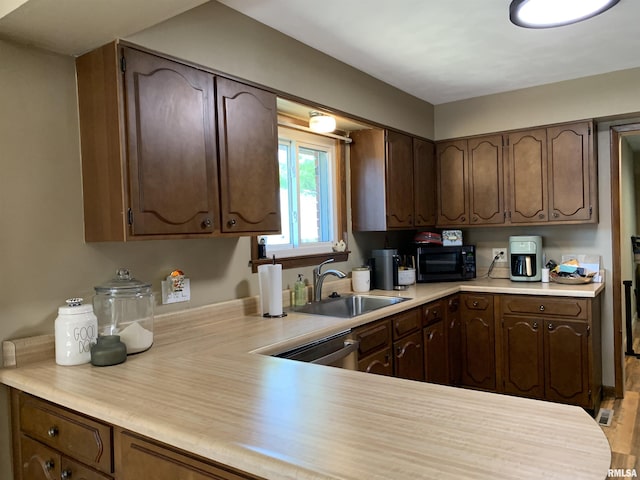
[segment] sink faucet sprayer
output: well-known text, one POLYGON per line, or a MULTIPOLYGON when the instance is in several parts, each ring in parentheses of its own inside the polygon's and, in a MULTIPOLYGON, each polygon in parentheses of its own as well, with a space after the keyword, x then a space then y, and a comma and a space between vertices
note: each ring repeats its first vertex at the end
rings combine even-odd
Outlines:
POLYGON ((323 273, 321 273, 322 266, 335 260, 331 258, 323 262, 313 269, 313 273, 314 295, 314 301, 317 302, 321 300, 321 292, 324 279, 327 275, 333 275, 341 279, 346 278, 347 275, 343 271, 333 269, 327 270, 323 273))

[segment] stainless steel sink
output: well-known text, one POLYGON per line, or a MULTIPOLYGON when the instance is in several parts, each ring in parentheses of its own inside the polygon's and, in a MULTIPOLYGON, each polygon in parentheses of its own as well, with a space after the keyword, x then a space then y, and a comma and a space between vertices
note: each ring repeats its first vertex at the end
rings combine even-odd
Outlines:
POLYGON ((328 298, 319 302, 310 303, 300 307, 295 307, 293 311, 304 313, 348 318, 364 314, 374 310, 399 303, 409 299, 406 298, 376 295, 349 295, 336 298, 328 298))

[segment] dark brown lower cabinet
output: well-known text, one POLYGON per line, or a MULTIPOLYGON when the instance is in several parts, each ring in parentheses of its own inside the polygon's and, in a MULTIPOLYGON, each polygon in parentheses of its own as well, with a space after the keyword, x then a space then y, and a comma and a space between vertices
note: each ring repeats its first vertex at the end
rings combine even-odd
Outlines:
POLYGON ((543 348, 543 322, 535 319, 512 317, 505 317, 502 321, 504 376, 504 392, 534 398, 544 398, 545 384, 543 348))
POLYGON ((488 390, 496 390, 495 328, 493 296, 486 294, 461 294, 461 349, 460 353, 461 359, 461 385, 476 388, 488 390))
POLYGON ((585 322, 574 322, 566 320, 545 320, 544 325, 544 344, 545 396, 547 400, 580 405, 588 408, 592 405, 591 398, 593 393, 590 385, 589 364, 589 325, 585 322))
POLYGON ((197 457, 131 433, 126 431, 116 430, 115 435, 115 441, 116 449, 115 454, 116 468, 119 480, 138 480, 142 479, 165 480, 185 479, 192 480, 236 480, 259 479, 257 477, 206 461, 197 457))
POLYGON ((600 403, 602 387, 600 321, 600 298, 542 297, 515 295, 503 295, 501 299, 500 330, 502 349, 502 369, 504 392, 508 393, 581 406, 589 410, 596 411, 600 403))
POLYGON ((384 319, 370 324, 359 327, 354 330, 354 338, 359 341, 358 356, 358 370, 363 372, 379 374, 390 376, 394 375, 393 365, 391 323, 389 319, 384 319))
POLYGON ((363 372, 391 376, 394 374, 393 367, 393 360, 391 348, 390 347, 359 360, 358 365, 358 370, 363 372))
POLYGON ((429 325, 423 329, 424 357, 424 366, 425 380, 428 382, 443 384, 449 384, 448 354, 445 319, 441 320, 429 325))
POLYGON ((422 335, 420 331, 419 331, 404 337, 394 343, 394 350, 395 354, 394 363, 394 373, 396 377, 420 381, 424 381, 424 360, 422 342, 422 335))

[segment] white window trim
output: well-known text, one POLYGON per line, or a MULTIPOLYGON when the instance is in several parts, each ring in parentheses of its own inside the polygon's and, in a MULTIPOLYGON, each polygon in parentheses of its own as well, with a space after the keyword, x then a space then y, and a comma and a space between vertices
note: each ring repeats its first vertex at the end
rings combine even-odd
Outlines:
MULTIPOLYGON (((333 226, 334 236, 339 236, 338 213, 339 204, 338 199, 339 192, 337 164, 337 148, 336 141, 330 138, 289 128, 280 126, 278 130, 278 138, 293 141, 300 145, 312 148, 325 149, 330 150, 331 173, 332 182, 330 203, 333 214, 333 226)), ((270 245, 267 241, 266 250, 266 254, 267 258, 282 258, 303 256, 317 254, 325 254, 334 252, 333 248, 339 239, 335 238, 334 240, 326 242, 319 242, 311 244, 293 247, 289 244, 283 245, 270 245)))

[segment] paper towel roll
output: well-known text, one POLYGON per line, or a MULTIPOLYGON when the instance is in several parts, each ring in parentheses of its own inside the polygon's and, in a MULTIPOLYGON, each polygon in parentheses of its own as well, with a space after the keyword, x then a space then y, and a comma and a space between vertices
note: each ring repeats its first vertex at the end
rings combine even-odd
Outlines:
POLYGON ((269 286, 269 303, 268 307, 270 316, 279 316, 283 314, 282 299, 282 264, 273 264, 268 266, 269 286))
POLYGON ((269 291, 269 269, 270 265, 260 265, 258 267, 260 300, 259 311, 260 315, 264 315, 269 313, 269 300, 270 296, 269 291))

